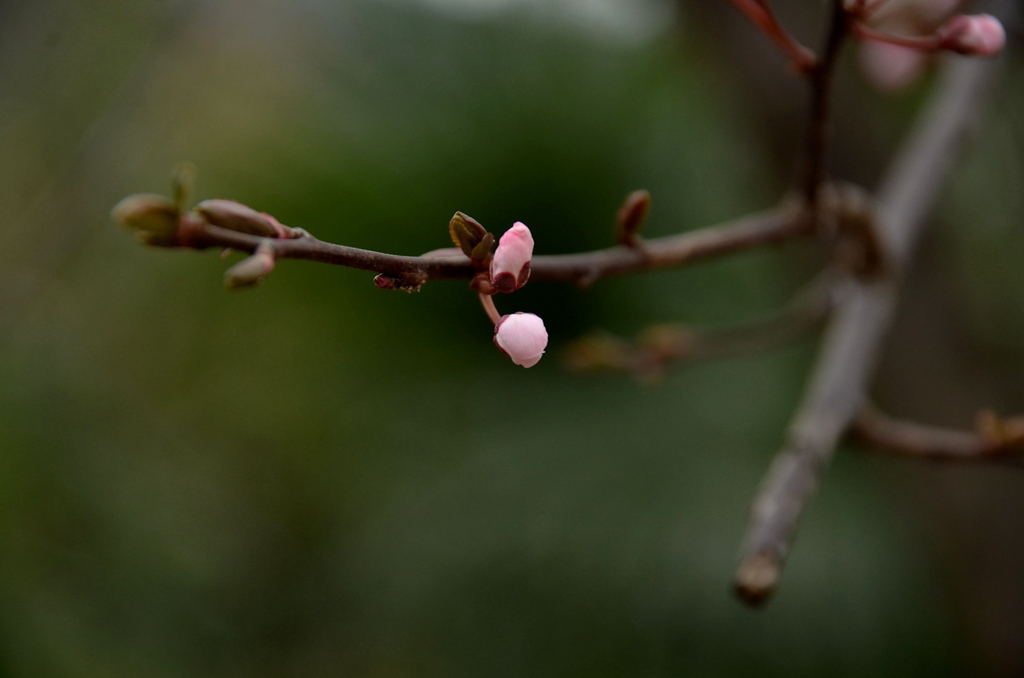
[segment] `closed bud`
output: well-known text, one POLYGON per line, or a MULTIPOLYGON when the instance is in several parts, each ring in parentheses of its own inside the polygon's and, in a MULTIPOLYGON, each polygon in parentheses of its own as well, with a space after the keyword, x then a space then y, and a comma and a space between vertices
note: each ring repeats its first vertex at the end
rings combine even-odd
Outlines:
POLYGON ((482 262, 486 260, 494 246, 495 240, 493 234, 488 232, 473 249, 468 256, 475 262, 482 262))
POLYGON ((494 341, 498 348, 516 364, 528 368, 538 363, 544 353, 548 340, 547 331, 541 318, 534 314, 517 312, 509 315, 502 316, 495 326, 494 341))
POLYGON ((270 221, 259 212, 239 202, 221 199, 213 199, 201 202, 193 209, 206 219, 212 225, 231 230, 258 236, 274 238, 278 236, 278 231, 270 221))
POLYGON ((273 216, 265 212, 259 213, 270 223, 275 232, 277 238, 286 239, 297 238, 299 235, 296 230, 282 224, 273 216))
POLYGON ((224 275, 224 283, 227 290, 234 290, 256 285, 262 282, 264 278, 272 272, 275 266, 276 258, 271 248, 260 246, 253 255, 243 260, 226 271, 224 275))
MULTIPOLYGON (((471 217, 460 212, 456 212, 449 224, 450 235, 455 245, 460 248, 467 257, 473 258, 475 250, 484 240, 488 233, 481 224, 471 217)), ((490 246, 489 244, 483 255, 489 254, 490 246)), ((493 235, 489 243, 493 245, 493 235)))
POLYGON ((529 277, 534 241, 529 228, 521 222, 516 222, 512 228, 502 235, 491 263, 490 272, 490 281, 495 290, 507 293, 512 292, 526 284, 529 277))
POLYGON ((645 223, 650 210, 651 196, 647 190, 637 190, 628 196, 619 210, 617 216, 617 239, 622 245, 633 246, 637 245, 637 236, 645 223))
POLYGON ((179 223, 179 213, 174 203, 166 197, 153 194, 137 194, 128 196, 115 205, 111 212, 111 216, 114 222, 126 228, 138 231, 140 239, 149 244, 159 246, 173 246, 177 244, 177 234, 179 223))
POLYGON ((1006 40, 1005 30, 998 19, 988 14, 958 15, 940 29, 939 34, 941 48, 969 56, 993 57, 1003 50, 1006 40))

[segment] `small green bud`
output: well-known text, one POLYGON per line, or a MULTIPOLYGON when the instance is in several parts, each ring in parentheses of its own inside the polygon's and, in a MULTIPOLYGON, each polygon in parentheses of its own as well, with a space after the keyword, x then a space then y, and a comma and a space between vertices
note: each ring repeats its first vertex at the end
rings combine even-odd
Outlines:
MULTIPOLYGON (((484 239, 489 233, 474 219, 460 212, 456 212, 449 224, 449 231, 454 244, 460 248, 466 256, 473 258, 473 251, 484 239)), ((493 235, 490 241, 493 245, 493 235)))
POLYGON ((148 244, 160 246, 172 246, 177 244, 177 233, 179 225, 179 213, 174 203, 166 197, 153 194, 135 194, 126 197, 116 204, 110 213, 113 221, 119 225, 139 232, 139 238, 148 244))
POLYGON ((223 228, 253 235, 273 238, 279 234, 270 221, 259 212, 239 202, 221 199, 213 199, 201 202, 193 209, 206 219, 210 224, 223 228))
POLYGON ((472 250, 469 255, 472 260, 476 262, 482 262, 489 256, 494 245, 495 240, 494 235, 488 232, 472 250))

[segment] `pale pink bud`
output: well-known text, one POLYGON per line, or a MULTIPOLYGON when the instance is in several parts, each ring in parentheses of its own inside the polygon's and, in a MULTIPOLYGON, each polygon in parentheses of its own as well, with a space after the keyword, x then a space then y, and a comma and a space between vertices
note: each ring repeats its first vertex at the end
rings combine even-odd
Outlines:
POLYGON ((516 222, 513 227, 504 233, 500 239, 491 263, 490 274, 491 284, 498 292, 512 292, 526 284, 530 274, 530 264, 534 245, 534 241, 528 227, 520 222, 516 222))
POLYGON ((999 20, 989 14, 957 15, 939 31, 941 47, 964 55, 990 57, 1002 51, 1006 41, 1005 31, 999 20))
POLYGON ((512 359, 515 364, 528 368, 536 364, 541 358, 547 345, 548 335, 543 322, 541 318, 534 314, 517 312, 509 315, 502 316, 495 326, 494 342, 502 352, 512 359))

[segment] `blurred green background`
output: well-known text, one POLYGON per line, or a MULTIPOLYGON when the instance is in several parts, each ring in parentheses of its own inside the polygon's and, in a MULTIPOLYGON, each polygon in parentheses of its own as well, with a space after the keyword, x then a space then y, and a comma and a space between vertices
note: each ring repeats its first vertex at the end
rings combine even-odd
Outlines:
MULTIPOLYGON (((601 247, 611 243, 615 208, 629 191, 644 186, 655 196, 649 234, 670 234, 770 206, 789 185, 805 96, 778 56, 726 3, 637 0, 51 0, 0 4, 0 630, 0 676, 796 676, 1021 675, 1024 671, 1024 487, 1019 471, 937 467, 843 451, 808 513, 781 591, 767 611, 748 611, 728 591, 748 501, 780 440, 814 354, 813 337, 769 354, 681 368, 652 386, 618 375, 574 375, 559 366, 566 341, 599 327, 630 336, 652 322, 718 323, 763 313, 782 304, 821 263, 814 247, 796 245, 675 271, 603 282, 589 292, 538 283, 498 302, 502 311, 533 311, 543 316, 553 339, 546 359, 529 371, 515 367, 493 347, 489 324, 464 282, 431 282, 417 295, 379 291, 367 273, 286 260, 258 291, 225 295, 217 254, 144 249, 109 222, 108 209, 128 192, 166 192, 171 167, 184 158, 199 166, 198 196, 239 199, 326 240, 409 255, 447 245, 447 221, 459 209, 500 233, 517 219, 531 225, 540 254, 601 247)), ((880 370, 875 396, 890 412, 965 427, 982 406, 1007 414, 1024 409, 1024 80, 1014 56, 969 156, 939 205, 880 370)), ((881 96, 863 83, 851 53, 842 66, 834 165, 840 175, 872 185, 930 87, 927 80, 896 96, 881 96)), ((822 3, 793 0, 778 5, 797 33, 815 43, 822 3)))

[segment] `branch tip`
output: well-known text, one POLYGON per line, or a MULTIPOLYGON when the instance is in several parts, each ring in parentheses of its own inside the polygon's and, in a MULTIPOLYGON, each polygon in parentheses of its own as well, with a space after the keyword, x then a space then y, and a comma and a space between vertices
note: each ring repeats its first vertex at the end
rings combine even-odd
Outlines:
POLYGON ((736 574, 734 589, 738 596, 751 607, 760 607, 766 604, 771 595, 776 589, 781 578, 781 563, 779 558, 771 552, 758 552, 740 564, 736 574))

